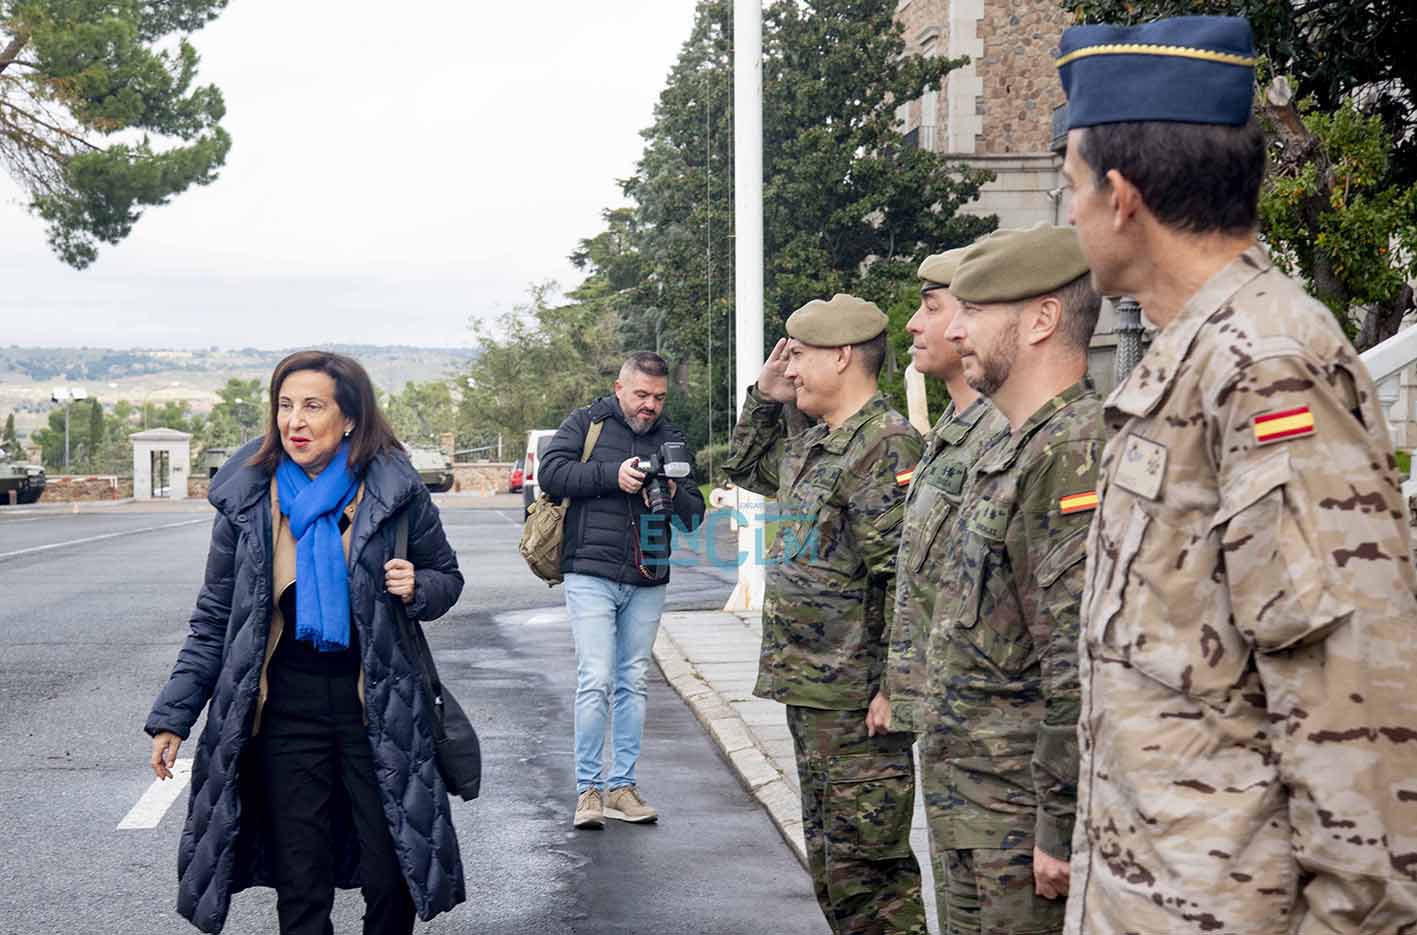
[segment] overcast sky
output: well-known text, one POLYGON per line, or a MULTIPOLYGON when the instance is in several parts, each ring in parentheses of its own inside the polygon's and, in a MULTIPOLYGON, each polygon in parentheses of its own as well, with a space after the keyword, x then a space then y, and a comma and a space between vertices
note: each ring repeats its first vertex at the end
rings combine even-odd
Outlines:
POLYGON ((694 0, 547 0, 536 5, 422 0, 394 4, 364 0, 233 0, 222 16, 193 38, 203 57, 200 78, 223 89, 234 145, 218 180, 147 212, 130 237, 81 273, 62 265, 47 248, 42 224, 23 209, 20 190, 0 176, 0 277, 4 283, 3 344, 134 347, 288 346, 326 342, 469 346, 468 317, 494 315, 520 303, 530 282, 552 278, 571 288, 580 278, 566 258, 580 239, 599 232, 601 208, 621 203, 614 179, 632 174, 657 97, 692 22, 694 0))

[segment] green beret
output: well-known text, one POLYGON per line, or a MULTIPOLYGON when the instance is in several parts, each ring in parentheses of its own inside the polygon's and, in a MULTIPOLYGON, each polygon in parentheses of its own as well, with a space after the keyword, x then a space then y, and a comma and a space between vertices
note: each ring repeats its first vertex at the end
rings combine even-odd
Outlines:
POLYGON ((850 295, 837 293, 830 301, 812 300, 797 310, 787 319, 786 326, 787 335, 805 344, 821 347, 838 347, 860 343, 874 338, 887 329, 888 317, 873 303, 850 295))
POLYGON ((951 291, 960 301, 976 304, 994 304, 1021 301, 1047 294, 1087 273, 1089 268, 1075 229, 1041 223, 1029 229, 1002 230, 980 240, 965 251, 950 285, 951 291))
POLYGON ((921 291, 924 292, 949 286, 959 263, 967 248, 959 248, 927 257, 918 268, 917 276, 922 282, 921 291))

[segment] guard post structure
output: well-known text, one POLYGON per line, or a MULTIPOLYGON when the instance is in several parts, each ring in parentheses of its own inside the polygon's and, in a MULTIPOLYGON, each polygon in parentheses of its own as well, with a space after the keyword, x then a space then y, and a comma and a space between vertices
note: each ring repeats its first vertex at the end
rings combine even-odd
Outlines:
POLYGON ((134 494, 136 500, 166 499, 183 500, 188 498, 189 490, 191 434, 167 428, 158 428, 132 434, 134 494))

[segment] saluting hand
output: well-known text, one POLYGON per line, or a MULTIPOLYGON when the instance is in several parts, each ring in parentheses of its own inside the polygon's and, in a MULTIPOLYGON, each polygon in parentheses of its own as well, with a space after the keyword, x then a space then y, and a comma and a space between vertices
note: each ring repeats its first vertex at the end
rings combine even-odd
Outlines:
POLYGON ((796 398, 795 385, 785 376, 788 363, 787 350, 788 338, 781 338, 775 345, 764 364, 757 381, 757 387, 760 393, 775 401, 783 403, 794 402, 796 398))
POLYGON ((408 561, 403 559, 392 559, 383 566, 386 573, 385 588, 389 593, 398 596, 405 604, 409 604, 413 599, 416 582, 414 566, 408 561))

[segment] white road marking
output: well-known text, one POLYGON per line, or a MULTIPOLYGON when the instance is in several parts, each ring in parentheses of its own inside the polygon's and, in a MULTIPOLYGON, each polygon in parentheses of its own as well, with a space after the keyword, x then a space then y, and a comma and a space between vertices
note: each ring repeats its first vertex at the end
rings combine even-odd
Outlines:
POLYGON ((564 619, 564 614, 554 613, 548 614, 539 614, 532 617, 527 620, 527 625, 541 625, 560 622, 564 619))
POLYGON ((129 535, 212 522, 209 516, 199 519, 109 533, 35 547, 0 553, 0 560, 72 546, 91 543, 129 535))
POLYGON ((193 761, 189 759, 177 759, 171 767, 172 778, 167 780, 154 780, 136 804, 117 826, 117 830, 151 829, 157 827, 169 808, 181 795, 189 782, 193 761))
POLYGON ((520 527, 522 524, 513 520, 505 515, 499 510, 493 510, 494 513, 505 520, 509 524, 515 527, 520 527))

